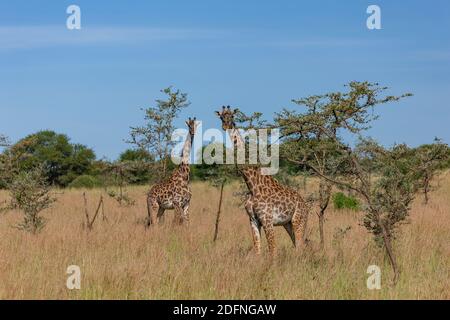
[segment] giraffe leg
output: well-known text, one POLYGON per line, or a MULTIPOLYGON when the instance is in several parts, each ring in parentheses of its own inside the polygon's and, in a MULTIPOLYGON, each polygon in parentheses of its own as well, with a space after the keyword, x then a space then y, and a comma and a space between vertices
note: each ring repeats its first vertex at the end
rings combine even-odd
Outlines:
POLYGON ((188 203, 184 206, 182 216, 182 221, 186 223, 187 224, 189 224, 190 219, 189 212, 189 203, 188 203))
POLYGON ((155 201, 149 197, 147 201, 147 205, 148 215, 146 223, 146 227, 150 227, 150 225, 154 224, 156 220, 155 214, 159 209, 159 204, 155 201))
POLYGON ((260 234, 261 225, 256 219, 252 218, 250 219, 250 223, 252 231, 253 242, 255 251, 257 255, 260 255, 261 253, 261 232, 260 234))
POLYGON ((265 217, 262 222, 262 224, 266 237, 268 245, 270 258, 273 258, 275 255, 275 244, 274 227, 272 221, 272 219, 267 219, 267 217, 265 217))
POLYGON ((181 207, 177 206, 175 206, 174 208, 175 214, 174 212, 174 217, 173 224, 176 225, 180 225, 182 222, 183 209, 181 207))
POLYGON ((161 207, 159 207, 157 215, 157 220, 159 224, 165 223, 164 222, 165 218, 164 213, 165 213, 165 209, 161 207))
POLYGON ((297 210, 294 214, 292 218, 292 225, 294 230, 296 247, 299 248, 305 245, 306 228, 307 224, 308 213, 306 209, 304 210, 297 210))
POLYGON ((283 226, 289 235, 292 241, 294 246, 296 246, 295 235, 293 228, 293 226, 292 222, 290 222, 284 225, 283 226))
POLYGON ((256 254, 259 255, 261 254, 261 224, 255 217, 252 204, 251 197, 249 194, 244 205, 246 211, 249 216, 250 220, 250 224, 252 233, 253 243, 256 254))

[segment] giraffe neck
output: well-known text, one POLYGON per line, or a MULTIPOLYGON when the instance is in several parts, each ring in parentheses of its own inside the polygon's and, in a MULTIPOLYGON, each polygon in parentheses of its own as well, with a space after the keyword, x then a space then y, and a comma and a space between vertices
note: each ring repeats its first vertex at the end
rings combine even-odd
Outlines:
POLYGON ((233 143, 236 148, 245 148, 245 144, 243 139, 238 129, 236 128, 234 128, 229 131, 229 133, 230 137, 233 143))
POLYGON ((189 182, 190 178, 190 168, 189 164, 183 163, 181 163, 173 172, 171 176, 171 180, 174 181, 174 180, 178 181, 177 183, 181 184, 184 182, 189 182))
MULTIPOLYGON (((259 190, 257 190, 258 186, 257 183, 259 179, 257 178, 261 175, 258 167, 242 165, 243 164, 236 164, 239 172, 242 176, 250 192, 254 194, 259 190)), ((230 137, 236 149, 243 148, 241 149, 245 150, 245 143, 238 129, 234 128, 229 131, 230 137)))
POLYGON ((181 164, 189 165, 190 161, 190 154, 193 140, 193 136, 189 133, 188 134, 185 141, 182 152, 182 159, 181 164))
POLYGON ((190 153, 192 145, 193 140, 193 136, 189 133, 188 132, 183 148, 181 157, 182 157, 181 163, 179 165, 173 172, 171 176, 172 181, 176 180, 182 182, 182 181, 189 182, 190 176, 190 153))
POLYGON ((237 160, 235 164, 238 169, 241 170, 245 165, 245 153, 246 153, 244 140, 240 133, 238 129, 234 127, 234 128, 228 131, 232 142, 234 146, 235 152, 237 152, 238 157, 234 159, 237 160), (244 163, 244 164, 240 163, 243 159, 244 163), (244 159, 240 158, 239 157, 239 156, 242 157, 243 155, 244 159))

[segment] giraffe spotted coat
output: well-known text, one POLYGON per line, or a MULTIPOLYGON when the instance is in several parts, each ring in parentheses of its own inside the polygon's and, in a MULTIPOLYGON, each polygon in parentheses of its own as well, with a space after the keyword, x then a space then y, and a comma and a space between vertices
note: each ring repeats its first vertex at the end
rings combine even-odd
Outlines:
POLYGON ((175 214, 174 221, 176 224, 189 223, 189 207, 191 198, 190 179, 190 167, 189 163, 190 153, 194 136, 198 125, 195 118, 193 119, 189 118, 186 124, 189 130, 188 134, 184 143, 182 154, 181 164, 175 169, 167 180, 153 186, 150 190, 147 197, 147 205, 148 211, 147 226, 153 224, 157 221, 162 221, 166 209, 175 209, 175 214))
MULTIPOLYGON (((249 194, 245 203, 245 208, 249 216, 255 250, 259 255, 261 251, 261 226, 266 234, 270 256, 273 256, 275 252, 275 247, 274 226, 283 226, 289 235, 294 245, 300 247, 299 245, 304 243, 305 237, 306 226, 310 209, 299 193, 279 183, 271 175, 263 175, 260 167, 252 166, 238 165, 239 171, 243 178, 249 191, 249 194)), ((235 148, 245 148, 245 143, 240 133, 235 124, 234 117, 239 110, 223 106, 221 111, 215 111, 222 123, 222 129, 228 132, 235 148)))
POLYGON ((148 215, 148 223, 149 225, 162 218, 165 210, 171 209, 175 210, 175 223, 189 222, 189 217, 188 210, 191 197, 191 190, 189 182, 190 169, 188 164, 181 163, 174 171, 168 180, 153 186, 150 190, 147 197, 148 215))

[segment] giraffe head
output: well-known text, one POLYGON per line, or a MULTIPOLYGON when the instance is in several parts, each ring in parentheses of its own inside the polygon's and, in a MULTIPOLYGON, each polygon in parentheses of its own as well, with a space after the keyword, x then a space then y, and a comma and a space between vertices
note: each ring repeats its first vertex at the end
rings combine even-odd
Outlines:
POLYGON ((234 129, 235 127, 234 118, 235 114, 240 110, 236 109, 232 110, 230 106, 224 107, 226 106, 222 106, 222 111, 216 111, 217 116, 218 115, 222 122, 222 126, 223 130, 234 129))
POLYGON ((189 118, 186 122, 186 124, 188 127, 190 136, 193 137, 195 133, 198 126, 198 123, 196 122, 196 118, 195 116, 192 120, 189 116, 189 118))

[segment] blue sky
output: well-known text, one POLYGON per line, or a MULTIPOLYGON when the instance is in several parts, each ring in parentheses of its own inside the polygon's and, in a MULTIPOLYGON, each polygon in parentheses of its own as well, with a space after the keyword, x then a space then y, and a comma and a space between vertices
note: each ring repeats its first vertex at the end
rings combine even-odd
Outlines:
POLYGON ((414 145, 433 141, 435 135, 450 143, 450 3, 446 0, 422 1, 324 1, 212 1, 97 1, 48 1, 0 0, 0 131, 15 140, 41 129, 52 129, 69 135, 74 142, 86 144, 94 149, 99 157, 114 159, 125 149, 130 126, 142 124, 141 107, 149 106, 160 96, 159 89, 172 85, 188 93, 192 104, 181 116, 176 125, 183 126, 185 118, 194 115, 203 120, 203 128, 220 126, 212 111, 224 104, 239 107, 245 112, 262 111, 268 118, 283 107, 293 107, 291 99, 340 89, 351 80, 378 82, 391 88, 389 94, 414 93, 414 97, 399 103, 381 107, 381 117, 369 134, 387 146, 399 141, 414 145), (82 30, 66 30, 66 8, 71 4, 80 5, 82 15, 82 30), (366 7, 371 4, 380 5, 382 15, 382 30, 367 30, 366 25, 366 7))

